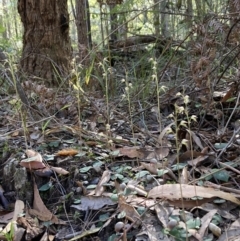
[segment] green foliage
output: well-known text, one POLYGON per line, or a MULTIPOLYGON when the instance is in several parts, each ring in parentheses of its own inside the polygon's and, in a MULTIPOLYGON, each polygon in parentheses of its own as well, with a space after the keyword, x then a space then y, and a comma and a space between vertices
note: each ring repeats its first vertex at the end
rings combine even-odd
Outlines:
POLYGON ((12 222, 11 221, 10 231, 9 232, 4 234, 3 236, 5 237, 7 241, 13 241, 14 239, 14 225, 16 225, 12 222))

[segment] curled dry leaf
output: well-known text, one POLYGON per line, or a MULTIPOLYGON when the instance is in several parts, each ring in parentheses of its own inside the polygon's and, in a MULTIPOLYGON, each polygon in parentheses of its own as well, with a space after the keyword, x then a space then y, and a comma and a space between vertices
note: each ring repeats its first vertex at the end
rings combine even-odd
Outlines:
POLYGON ((75 149, 64 149, 60 151, 55 155, 62 156, 76 156, 74 155, 78 154, 79 151, 75 149))
POLYGON ((52 167, 52 166, 49 168, 59 174, 66 175, 70 173, 66 170, 60 167, 52 167))
POLYGON ((26 150, 26 153, 28 157, 27 159, 23 159, 20 163, 20 165, 26 168, 34 170, 39 169, 46 167, 44 163, 42 162, 42 158, 41 154, 33 150, 26 150))
POLYGON ((135 185, 129 184, 128 183, 127 188, 133 191, 136 191, 139 195, 146 196, 147 196, 147 192, 140 187, 135 185))
POLYGON ((159 143, 162 143, 163 138, 166 133, 170 130, 171 130, 171 126, 175 123, 174 122, 170 124, 163 129, 158 138, 159 143))
POLYGON ((1 234, 6 234, 12 231, 11 230, 13 227, 16 232, 17 227, 16 229, 16 221, 18 217, 22 212, 23 214, 24 209, 24 205, 23 201, 19 200, 16 200, 15 204, 13 217, 12 219, 1 232, 3 233, 1 234))
POLYGON ((189 134, 200 149, 203 149, 203 146, 199 137, 192 131, 187 129, 187 130, 189 134))
POLYGON ((211 231, 215 236, 220 237, 221 233, 221 229, 213 223, 209 223, 209 226, 208 226, 211 231))
POLYGON ((42 162, 42 156, 37 152, 33 150, 29 150, 31 149, 27 150, 26 151, 25 153, 27 154, 28 158, 32 158, 35 157, 36 159, 34 160, 41 162, 42 162))
MULTIPOLYGON (((208 228, 208 226, 211 231, 210 227, 210 223, 213 217, 217 212, 217 210, 215 209, 213 209, 201 218, 201 223, 202 223, 201 227, 198 232, 201 238, 203 239, 207 228, 208 228)), ((219 234, 218 236, 220 236, 219 234)))
POLYGON ((97 196, 101 196, 105 189, 106 188, 102 185, 106 183, 110 180, 110 173, 111 175, 110 171, 106 170, 107 171, 104 171, 102 176, 95 190, 95 195, 97 196))
POLYGON ((26 229, 26 231, 27 235, 26 235, 28 239, 26 240, 33 240, 34 238, 38 236, 43 232, 43 228, 41 227, 40 226, 36 219, 31 218, 33 217, 27 216, 29 217, 18 217, 17 222, 18 225, 26 229))
POLYGON ((179 182, 182 184, 187 184, 188 183, 188 179, 189 175, 186 167, 184 167, 181 174, 179 182))

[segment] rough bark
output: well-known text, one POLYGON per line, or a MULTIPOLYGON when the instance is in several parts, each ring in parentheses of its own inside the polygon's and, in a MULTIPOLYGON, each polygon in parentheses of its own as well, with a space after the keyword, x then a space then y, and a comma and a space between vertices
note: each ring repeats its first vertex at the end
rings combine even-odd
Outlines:
POLYGON ((154 4, 153 11, 154 15, 153 16, 154 23, 155 33, 156 37, 159 37, 160 35, 160 2, 158 0, 154 0, 154 4))
POLYGON ((88 0, 76 0, 76 23, 78 35, 79 59, 80 57, 79 61, 84 65, 88 65, 89 63, 89 58, 86 57, 88 54, 92 44, 91 37, 91 27, 90 22, 89 5, 88 0))
POLYGON ((164 12, 166 12, 167 5, 167 1, 165 0, 163 1, 161 1, 160 5, 161 13, 162 11, 161 16, 161 34, 165 37, 167 38, 171 36, 171 35, 169 31, 169 16, 168 14, 164 14, 164 12))
POLYGON ((46 85, 53 86, 60 84, 58 76, 66 76, 70 70, 70 60, 72 52, 69 34, 69 17, 67 7, 67 0, 18 0, 18 10, 24 27, 23 44, 22 57, 20 63, 20 68, 25 74, 39 77, 46 85))
POLYGON ((186 12, 187 16, 186 18, 187 24, 190 30, 192 26, 193 9, 193 7, 192 0, 187 0, 187 7, 186 12))
POLYGON ((112 13, 112 11, 116 6, 116 4, 111 5, 109 6, 110 10, 110 23, 111 27, 110 38, 112 41, 116 41, 118 38, 118 22, 117 13, 112 13))
POLYGON ((87 0, 76 0, 76 22, 78 33, 78 41, 79 43, 84 45, 89 48, 90 48, 90 36, 91 38, 90 31, 91 31, 89 21, 89 5, 87 0))

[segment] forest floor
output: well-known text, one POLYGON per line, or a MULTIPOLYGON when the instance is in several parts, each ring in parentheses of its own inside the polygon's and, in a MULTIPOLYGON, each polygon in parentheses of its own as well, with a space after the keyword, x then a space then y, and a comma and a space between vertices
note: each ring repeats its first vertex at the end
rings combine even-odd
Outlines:
MULTIPOLYGON (((0 137, 1 159, 0 177, 2 188, 0 192, 0 221, 2 229, 1 240, 96 240, 111 241, 200 240, 240 240, 239 217, 240 193, 239 188, 240 178, 239 95, 236 86, 215 90, 209 99, 205 91, 196 87, 188 81, 169 86, 163 91, 156 86, 147 92, 145 99, 138 98, 143 89, 140 84, 136 87, 130 82, 120 81, 119 96, 112 98, 110 88, 107 95, 86 92, 79 97, 79 92, 65 93, 60 94, 54 106, 59 106, 57 114, 40 116, 35 114, 36 109, 21 110, 16 96, 1 96, 0 137), (31 120, 31 116, 37 116, 38 120, 31 120)), ((35 100, 38 110, 44 107, 43 97, 35 100)))

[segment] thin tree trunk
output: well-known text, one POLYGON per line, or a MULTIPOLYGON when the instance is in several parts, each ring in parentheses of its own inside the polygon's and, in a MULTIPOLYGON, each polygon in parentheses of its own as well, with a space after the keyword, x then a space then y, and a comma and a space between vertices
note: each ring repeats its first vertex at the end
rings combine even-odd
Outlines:
POLYGON ((154 0, 153 14, 154 18, 154 24, 155 34, 158 39, 160 36, 160 4, 159 0, 154 0))
POLYGON ((112 41, 116 41, 118 37, 118 28, 117 19, 117 15, 116 13, 112 13, 112 11, 116 5, 117 4, 114 4, 109 6, 110 8, 110 25, 111 27, 110 38, 112 41))
POLYGON ((2 21, 2 23, 5 28, 5 31, 3 33, 3 37, 6 41, 10 36, 10 29, 8 17, 9 16, 7 10, 6 1, 4 0, 2 0, 3 16, 5 16, 1 19, 2 21), (5 18, 5 22, 3 21, 5 18))
MULTIPOLYGON (((162 13, 161 16, 161 32, 163 36, 167 38, 168 37, 170 36, 169 28, 168 24, 169 26, 169 15, 162 13)), ((160 7, 161 11, 163 12, 167 11, 166 10, 167 1, 165 0, 161 2, 160 7)))
MULTIPOLYGON (((229 0, 229 16, 231 20, 230 21, 230 27, 231 31, 229 36, 228 37, 228 41, 233 44, 236 45, 238 44, 240 37, 240 24, 238 20, 236 19, 239 19, 240 13, 239 15, 240 9, 240 2, 235 0, 229 0)), ((240 59, 240 54, 237 57, 239 61, 240 59)), ((240 64, 239 66, 239 74, 240 72, 240 64)))
POLYGON ((193 8, 192 0, 187 0, 187 7, 186 11, 187 17, 186 17, 188 28, 191 29, 192 25, 193 8))
POLYGON ((91 33, 90 17, 88 0, 76 0, 76 22, 78 38, 79 58, 80 63, 86 66, 87 65, 89 64, 89 58, 88 53, 92 46, 91 33))
POLYGON ((78 34, 78 43, 84 45, 88 48, 90 49, 91 47, 91 29, 90 22, 89 5, 88 0, 76 0, 76 23, 78 34))
POLYGON ((202 19, 204 15, 203 16, 202 7, 202 0, 195 0, 197 14, 198 18, 202 19))

